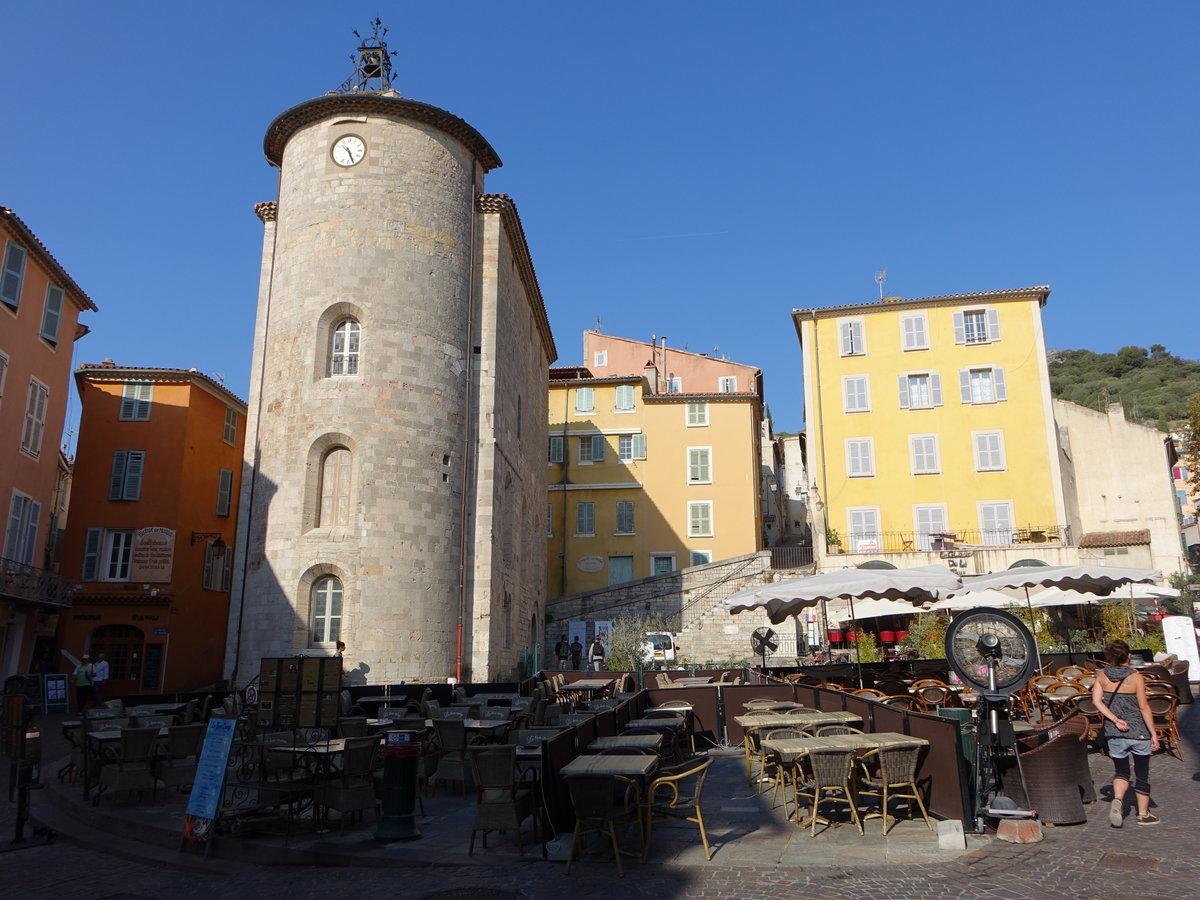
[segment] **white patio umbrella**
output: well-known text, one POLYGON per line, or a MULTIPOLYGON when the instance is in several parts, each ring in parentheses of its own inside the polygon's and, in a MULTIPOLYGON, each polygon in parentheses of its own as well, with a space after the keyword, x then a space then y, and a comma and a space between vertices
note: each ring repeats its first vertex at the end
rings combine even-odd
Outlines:
MULTIPOLYGON (((909 602, 885 599, 864 599, 853 602, 853 618, 860 619, 866 619, 897 615, 910 615, 916 612, 925 612, 924 608, 918 607, 909 602)), ((844 603, 829 604, 827 608, 827 617, 843 621, 851 617, 851 600, 844 603)))
POLYGON ((1024 598, 995 589, 985 589, 942 599, 929 606, 927 611, 931 612, 940 611, 962 611, 984 606, 1002 608, 1023 603, 1024 598))
MULTIPOLYGON (((725 602, 726 610, 732 614, 755 609, 765 609, 771 622, 778 624, 823 601, 847 600, 851 621, 856 624, 854 600, 905 600, 914 608, 936 601, 942 592, 952 591, 962 583, 949 569, 937 565, 903 569, 843 569, 804 578, 757 586, 732 594, 725 602)), ((856 642, 856 665, 860 666, 856 642)), ((861 667, 858 679, 861 687, 861 667)))

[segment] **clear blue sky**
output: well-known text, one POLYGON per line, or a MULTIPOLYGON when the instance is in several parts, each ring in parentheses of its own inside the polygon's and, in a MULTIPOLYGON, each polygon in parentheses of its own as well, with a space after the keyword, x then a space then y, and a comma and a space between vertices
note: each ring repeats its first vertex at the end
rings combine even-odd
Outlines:
POLYGON ((887 293, 906 297, 1051 284, 1045 316, 1048 347, 1113 351, 1124 345, 1161 343, 1178 356, 1200 358, 1197 302, 1197 3, 691 2, 325 3, 8 3, 0 16, 6 140, 0 141, 0 201, 23 218, 99 305, 75 361, 200 368, 246 396, 262 232, 251 205, 275 196, 275 172, 261 156, 263 131, 279 111, 334 88, 350 74, 354 36, 378 13, 389 27, 399 91, 462 116, 490 141, 506 164, 488 176, 486 190, 511 194, 521 213, 563 364, 581 363, 581 332, 600 316, 605 332, 708 352, 762 367, 777 430, 794 430, 802 421, 798 347, 789 314, 791 308, 861 302, 877 297, 874 273, 888 269, 887 293))

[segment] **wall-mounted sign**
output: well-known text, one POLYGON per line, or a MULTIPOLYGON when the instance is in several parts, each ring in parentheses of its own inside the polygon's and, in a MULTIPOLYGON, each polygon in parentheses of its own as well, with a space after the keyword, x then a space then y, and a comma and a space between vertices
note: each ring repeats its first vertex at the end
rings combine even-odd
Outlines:
POLYGON ((580 557, 575 564, 581 572, 592 574, 597 573, 603 570, 605 566, 605 561, 601 556, 593 555, 580 557))
POLYGON ((167 583, 171 581, 175 534, 174 530, 163 527, 148 527, 135 531, 130 577, 130 582, 155 583, 167 583))

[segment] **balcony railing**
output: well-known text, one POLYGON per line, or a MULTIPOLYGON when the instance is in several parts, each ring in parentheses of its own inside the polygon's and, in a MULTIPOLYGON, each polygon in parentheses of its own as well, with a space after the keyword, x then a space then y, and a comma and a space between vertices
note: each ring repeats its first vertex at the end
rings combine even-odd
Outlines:
POLYGON ((771 556, 771 569, 797 569, 812 565, 814 560, 813 548, 809 546, 779 546, 769 548, 771 556))
POLYGON ((0 558, 0 598, 21 601, 47 607, 66 609, 72 605, 71 592, 74 584, 72 580, 59 574, 40 569, 5 558, 0 558))
POLYGON ((839 547, 830 546, 830 552, 852 554, 1005 548, 1042 545, 1071 546, 1070 527, 1057 525, 1043 526, 1028 525, 1015 529, 962 529, 927 533, 909 532, 855 532, 842 538, 839 547))

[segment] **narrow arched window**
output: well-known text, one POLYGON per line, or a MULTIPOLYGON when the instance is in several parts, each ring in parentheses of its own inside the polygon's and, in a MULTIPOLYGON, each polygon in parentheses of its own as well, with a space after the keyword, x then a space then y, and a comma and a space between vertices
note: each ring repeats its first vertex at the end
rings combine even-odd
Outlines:
POLYGON ((340 638, 340 624, 342 608, 342 583, 336 576, 325 576, 316 581, 312 587, 311 604, 311 628, 312 642, 313 646, 332 645, 340 638))
POLYGON ((351 467, 351 453, 346 447, 335 447, 326 453, 322 460, 321 466, 320 501, 317 522, 318 527, 324 527, 349 524, 351 467))
POLYGON ((358 321, 352 318, 347 318, 338 322, 333 329, 331 343, 329 372, 330 376, 358 374, 359 366, 361 327, 358 321))

